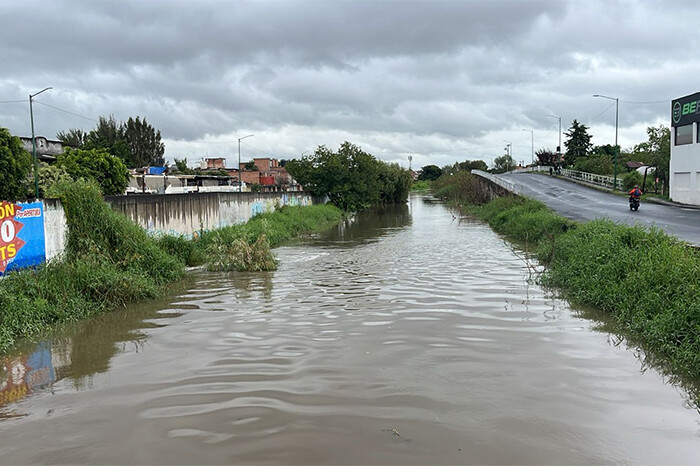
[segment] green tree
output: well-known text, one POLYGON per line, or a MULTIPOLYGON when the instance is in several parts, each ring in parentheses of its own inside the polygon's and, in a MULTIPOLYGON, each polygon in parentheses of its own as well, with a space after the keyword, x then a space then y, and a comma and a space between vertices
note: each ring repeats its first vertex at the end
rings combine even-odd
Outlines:
POLYGON ((418 176, 418 180, 426 180, 431 181, 435 180, 440 177, 442 173, 442 169, 435 165, 428 165, 423 167, 422 168, 418 176))
POLYGON ((125 139, 123 125, 118 123, 112 114, 107 119, 103 116, 99 117, 96 127, 87 134, 84 145, 80 148, 87 149, 106 149, 111 155, 120 159, 126 166, 130 166, 131 154, 125 139))
POLYGON ((589 128, 578 122, 575 118, 569 131, 564 133, 568 139, 563 143, 566 147, 566 152, 564 156, 564 161, 566 166, 573 167, 579 158, 588 156, 592 149, 591 136, 588 132, 589 128))
POLYGON ((126 166, 119 158, 113 156, 105 149, 75 149, 67 148, 64 153, 59 155, 56 162, 57 166, 64 169, 74 180, 80 179, 95 180, 99 185, 104 195, 116 195, 123 194, 128 184, 129 176, 126 166))
POLYGON ((553 166, 558 165, 560 161, 559 156, 556 152, 551 151, 551 149, 538 149, 535 153, 537 160, 537 164, 543 166, 553 166))
POLYGON ((256 166, 254 161, 253 160, 246 162, 244 165, 244 170, 249 171, 259 171, 258 167, 256 166))
POLYGON ((468 161, 458 163, 459 170, 467 171, 472 172, 470 171, 474 170, 488 171, 488 166, 485 161, 481 160, 470 161, 466 160, 468 161))
POLYGON ((32 168, 32 157, 22 146, 20 139, 13 135, 5 128, 0 128, 0 200, 15 200, 27 198, 29 191, 28 176, 31 172, 32 168))
POLYGON ((514 159, 508 154, 498 157, 494 158, 494 167, 492 170, 493 173, 503 173, 512 169, 516 166, 514 159))
POLYGON ((402 203, 407 201, 412 182, 412 177, 409 171, 402 168, 397 163, 389 164, 380 161, 379 174, 379 179, 381 186, 380 197, 382 202, 387 203, 402 203))
POLYGON ((577 171, 602 175, 609 175, 613 174, 614 167, 613 166, 613 162, 610 156, 604 153, 594 153, 587 157, 578 159, 574 168, 577 171))
POLYGON ((66 145, 73 147, 78 148, 82 147, 85 143, 87 139, 87 134, 82 129, 76 128, 70 128, 67 132, 59 131, 56 136, 58 140, 62 142, 66 145))
POLYGON ((296 159, 288 162, 286 167, 290 174, 307 190, 317 196, 327 196, 331 203, 345 212, 360 210, 381 201, 382 186, 379 177, 381 164, 378 160, 358 147, 346 141, 342 144, 336 153, 321 145, 313 155, 305 156, 300 160, 296 159))
POLYGON ((165 147, 161 140, 160 130, 156 131, 144 118, 142 121, 138 115, 135 120, 130 117, 125 124, 122 125, 123 136, 128 148, 130 152, 130 159, 127 165, 131 168, 137 167, 154 166, 163 166, 165 162, 164 154, 165 147))
POLYGON ((189 175, 196 174, 194 170, 188 167, 187 163, 187 159, 179 159, 175 158, 174 160, 176 167, 176 172, 182 174, 191 174, 189 175))
POLYGON ((638 155, 640 159, 649 165, 656 167, 656 175, 662 184, 662 194, 666 195, 668 191, 668 187, 670 168, 670 129, 663 125, 656 127, 651 126, 647 128, 648 140, 635 146, 632 152, 638 155))

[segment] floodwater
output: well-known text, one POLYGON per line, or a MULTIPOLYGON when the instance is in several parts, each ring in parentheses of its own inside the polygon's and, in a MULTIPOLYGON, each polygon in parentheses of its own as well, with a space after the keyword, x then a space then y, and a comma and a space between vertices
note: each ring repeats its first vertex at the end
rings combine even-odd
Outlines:
POLYGON ((119 311, 74 326, 22 354, 5 358, 0 380, 0 464, 654 464, 700 464, 700 413, 688 405, 686 394, 643 365, 633 352, 530 281, 522 251, 515 251, 482 223, 459 217, 435 200, 414 195, 408 205, 365 214, 330 232, 274 249, 281 263, 276 272, 216 274, 197 271, 166 300, 119 311))

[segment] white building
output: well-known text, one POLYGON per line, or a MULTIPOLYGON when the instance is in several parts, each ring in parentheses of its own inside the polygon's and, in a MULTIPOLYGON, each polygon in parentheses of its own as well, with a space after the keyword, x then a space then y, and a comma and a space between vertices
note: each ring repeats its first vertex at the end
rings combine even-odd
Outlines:
POLYGON ((669 182, 670 198, 674 201, 685 204, 694 205, 700 205, 700 133, 698 128, 700 123, 700 92, 672 100, 671 146, 670 163, 670 178, 669 182))

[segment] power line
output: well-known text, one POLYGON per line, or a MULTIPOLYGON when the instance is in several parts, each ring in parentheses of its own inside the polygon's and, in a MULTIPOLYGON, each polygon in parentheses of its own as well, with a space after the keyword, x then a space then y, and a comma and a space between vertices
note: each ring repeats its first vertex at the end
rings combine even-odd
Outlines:
POLYGON ((92 121, 94 122, 98 122, 98 120, 75 113, 56 107, 36 100, 34 100, 34 102, 48 107, 77 117, 92 121))
POLYGON ((609 107, 602 112, 596 116, 590 119, 586 122, 586 124, 590 124, 590 123, 603 115, 609 111, 612 107, 616 105, 616 103, 612 103, 609 107))
POLYGON ((4 101, 0 101, 0 104, 19 103, 24 103, 28 102, 28 99, 23 99, 25 100, 16 100, 4 101))
POLYGON ((670 104, 670 100, 650 101, 624 101, 620 100, 620 103, 633 104, 651 104, 666 103, 670 104))

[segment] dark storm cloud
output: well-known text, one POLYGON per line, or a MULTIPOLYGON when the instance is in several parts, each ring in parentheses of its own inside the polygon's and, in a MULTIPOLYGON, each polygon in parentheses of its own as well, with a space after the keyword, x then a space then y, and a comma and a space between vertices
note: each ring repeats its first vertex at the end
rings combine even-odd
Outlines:
MULTIPOLYGON (((594 143, 609 143, 614 113, 608 100, 591 98, 594 93, 615 96, 626 102, 657 102, 651 104, 621 103, 620 134, 623 145, 642 141, 645 126, 665 121, 667 108, 663 101, 698 90, 693 77, 700 71, 692 58, 699 40, 680 25, 700 12, 696 2, 610 1, 186 1, 21 1, 9 0, 0 4, 3 71, 0 75, 0 101, 18 100, 49 85, 55 88, 36 99, 70 113, 48 107, 36 108, 42 134, 49 136, 72 127, 92 128, 98 116, 112 114, 123 120, 136 115, 145 116, 165 136, 167 153, 188 152, 199 156, 232 149, 236 136, 256 132, 249 148, 267 154, 298 153, 323 143, 336 148, 345 138, 388 160, 405 162, 406 154, 415 154, 414 165, 425 160, 462 160, 468 155, 501 155, 504 138, 527 149, 530 136, 521 129, 533 128, 538 147, 556 144, 555 122, 548 114, 560 115, 565 130, 574 118, 594 127, 594 143)), ((0 104, 0 124, 18 135, 29 133, 27 103, 0 104)))

